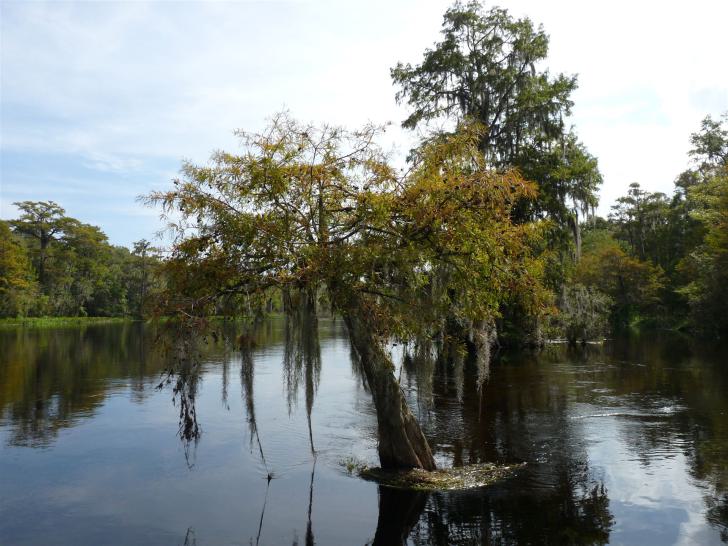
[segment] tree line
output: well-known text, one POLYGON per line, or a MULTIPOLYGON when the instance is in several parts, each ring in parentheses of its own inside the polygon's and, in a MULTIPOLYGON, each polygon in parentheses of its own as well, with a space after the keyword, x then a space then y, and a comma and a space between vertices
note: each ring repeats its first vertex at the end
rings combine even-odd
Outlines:
POLYGON ((728 333, 728 317, 724 311, 728 302, 728 112, 719 121, 706 116, 697 132, 691 135, 693 166, 676 177, 674 195, 646 191, 637 183, 631 183, 627 195, 618 199, 607 219, 594 218, 585 224, 584 255, 573 267, 561 292, 562 323, 574 336, 587 337, 599 335, 600 325, 620 329, 638 324, 654 327, 691 330, 695 333, 716 338, 725 338, 728 333))
MULTIPOLYGON (((567 123, 573 103, 571 96, 577 85, 576 75, 552 74, 543 66, 548 56, 548 35, 527 18, 517 19, 501 8, 486 10, 477 2, 456 3, 444 14, 441 40, 425 51, 420 64, 399 63, 390 71, 399 102, 409 106, 411 112, 402 125, 423 135, 421 146, 410 153, 411 168, 423 164, 429 150, 462 147, 463 139, 481 156, 461 171, 488 170, 534 183, 527 190, 505 198, 509 225, 534 232, 526 246, 533 261, 530 268, 540 303, 526 302, 514 289, 498 303, 493 318, 501 344, 540 343, 545 337, 564 336, 572 340, 596 338, 634 324, 687 328, 711 335, 727 332, 722 305, 728 300, 725 293, 726 227, 726 164, 728 160, 728 116, 719 121, 708 117, 691 137, 693 165, 676 179, 674 195, 646 192, 635 182, 605 220, 594 215, 602 180, 597 161, 567 123)), ((151 310, 152 295, 161 295, 160 252, 142 239, 131 250, 111 245, 100 229, 69 217, 56 202, 16 202, 22 216, 0 224, 0 315, 5 316, 143 316, 151 310)), ((322 131, 323 142, 295 141, 310 129, 282 117, 273 122, 258 154, 275 162, 276 145, 301 147, 298 160, 322 168, 324 154, 342 143, 342 133, 331 127, 322 131)), ((210 167, 184 166, 183 175, 205 176, 209 199, 219 198, 216 177, 224 177, 227 183, 245 184, 231 155, 218 154, 210 167)), ((224 304, 217 301, 216 313, 242 305, 230 292, 224 304)), ((259 197, 246 190, 247 205, 266 206, 259 197)), ((355 194, 341 195, 342 207, 355 208, 355 194)), ((281 306, 286 295, 278 290, 272 298, 281 306)), ((322 174, 309 169, 323 192, 322 174)), ((371 127, 359 132, 373 138, 379 130, 371 127)), ((245 307, 250 312, 251 294, 245 294, 245 307)), ((460 184, 460 202, 468 194, 460 184)), ((240 134, 251 145, 253 135, 240 134)), ((320 236, 331 229, 322 223, 320 236)), ((230 209, 224 222, 233 222, 230 209)), ((292 165, 293 155, 281 159, 292 165)), ((290 247, 299 234, 292 233, 290 247)), ((457 313, 448 320, 457 324, 457 313)))
POLYGON ((132 249, 109 244, 107 236, 98 227, 87 224, 66 215, 64 208, 52 201, 25 201, 14 203, 21 213, 17 219, 0 222, 0 317, 83 316, 112 317, 143 317, 151 311, 153 299, 164 284, 157 273, 161 253, 146 240, 135 242, 132 249))

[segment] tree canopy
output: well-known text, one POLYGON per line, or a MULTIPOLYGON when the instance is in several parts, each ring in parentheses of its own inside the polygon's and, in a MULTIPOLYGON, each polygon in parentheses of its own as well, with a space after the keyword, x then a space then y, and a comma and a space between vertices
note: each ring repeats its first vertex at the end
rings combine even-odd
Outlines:
POLYGON ((158 252, 143 240, 132 253, 126 248, 111 245, 101 229, 68 216, 60 205, 51 201, 24 201, 15 204, 21 211, 20 217, 2 225, 8 236, 3 236, 2 253, 4 265, 0 265, 0 283, 6 286, 0 316, 141 316, 148 314, 152 296, 157 292, 162 280, 152 275, 159 260, 158 252))
POLYGON ((402 124, 408 128, 415 128, 423 122, 458 120, 469 117, 480 121, 484 127, 479 144, 489 163, 499 166, 510 165, 526 146, 538 148, 562 136, 564 116, 568 115, 573 104, 569 96, 576 87, 576 77, 561 75, 552 78, 547 71, 539 70, 538 64, 547 58, 548 50, 548 37, 542 28, 535 28, 530 19, 515 19, 504 9, 494 8, 486 12, 479 2, 457 3, 444 14, 441 42, 425 51, 422 63, 415 66, 399 63, 391 72, 394 83, 400 86, 397 99, 410 105, 414 110, 402 124))
POLYGON ((521 291, 538 307, 540 262, 531 255, 531 242, 540 234, 538 224, 514 224, 509 215, 517 200, 536 197, 535 187, 515 173, 489 170, 477 148, 481 128, 472 125, 444 141, 427 145, 413 168, 403 179, 388 163, 374 141, 381 129, 372 126, 353 132, 330 126, 319 128, 299 124, 285 115, 278 115, 264 134, 239 133, 245 150, 239 155, 217 152, 206 167, 187 164, 172 190, 151 193, 147 202, 161 205, 170 218, 179 217, 169 225, 177 238, 168 267, 173 304, 202 310, 230 297, 258 297, 273 287, 289 294, 300 290, 314 295, 323 287, 334 309, 343 310, 354 300, 367 302, 382 334, 407 337, 437 322, 453 304, 453 288, 458 292, 458 312, 472 319, 496 316, 502 299, 521 291))
POLYGON ((262 305, 272 292, 280 292, 290 315, 304 305, 313 314, 321 296, 346 323, 378 412, 380 457, 383 467, 436 467, 428 445, 399 388, 385 346, 392 338, 408 342, 440 333, 451 316, 472 323, 495 318, 506 299, 518 297, 536 312, 544 304, 540 262, 531 252, 542 228, 536 223, 515 224, 510 214, 517 201, 534 198, 537 191, 514 171, 497 172, 488 168, 478 148, 482 127, 464 125, 457 134, 422 147, 410 172, 399 177, 375 142, 381 129, 371 125, 355 132, 329 126, 317 127, 300 124, 284 114, 275 117, 265 133, 239 133, 244 150, 239 154, 216 152, 207 166, 184 164, 182 176, 171 190, 152 192, 146 202, 163 207, 176 241, 166 267, 168 282, 167 308, 196 323, 195 317, 216 312, 234 313, 243 305, 262 305))
POLYGON ((728 162, 728 116, 724 116, 721 122, 706 116, 698 131, 690 136, 693 166, 677 177, 673 196, 643 190, 639 183, 632 183, 626 195, 617 200, 608 219, 588 227, 585 239, 585 256, 572 275, 572 282, 581 282, 612 297, 611 313, 614 324, 624 326, 636 322, 653 322, 662 326, 687 328, 714 337, 726 337, 728 330, 724 309, 728 300, 726 272, 728 268, 728 162))
POLYGON ((579 213, 583 216, 597 204, 597 190, 602 180, 596 160, 565 125, 573 104, 571 96, 577 85, 576 77, 560 74, 553 76, 541 66, 547 58, 549 39, 542 27, 537 27, 527 18, 517 19, 501 8, 484 9, 479 2, 457 3, 445 12, 442 28, 442 40, 424 52, 422 63, 415 65, 399 63, 390 73, 398 88, 397 100, 410 106, 413 110, 403 123, 405 128, 428 127, 438 133, 455 127, 464 119, 477 120, 483 127, 478 143, 487 163, 496 168, 518 168, 525 178, 539 183, 539 198, 524 202, 514 210, 514 216, 519 222, 547 216, 566 232, 573 232, 577 258, 579 251, 579 213))

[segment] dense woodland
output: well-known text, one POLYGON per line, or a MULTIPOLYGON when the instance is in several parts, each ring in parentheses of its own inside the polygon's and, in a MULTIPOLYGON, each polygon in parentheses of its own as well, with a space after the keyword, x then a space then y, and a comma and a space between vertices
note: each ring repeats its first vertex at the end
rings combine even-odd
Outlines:
POLYGON ((25 202, 14 203, 22 213, 19 218, 8 222, 0 221, 0 317, 74 316, 143 317, 151 310, 154 295, 159 291, 161 281, 156 273, 160 253, 145 240, 135 243, 133 249, 111 245, 101 229, 65 215, 64 208, 53 202, 25 202))
POLYGON ((728 319, 724 311, 728 300, 728 113, 721 122, 705 117, 698 132, 691 135, 693 166, 676 177, 673 196, 643 190, 638 183, 631 183, 627 195, 618 199, 607 219, 594 217, 585 222, 581 258, 572 265, 559 299, 561 314, 557 321, 568 330, 575 328, 589 337, 590 316, 599 315, 606 309, 612 328, 619 329, 638 324, 660 328, 685 329, 712 337, 724 338, 728 333, 728 319))
MULTIPOLYGON (((497 322, 498 337, 503 344, 539 343, 546 337, 566 337, 574 341, 601 337, 614 330, 637 326, 684 329, 724 337, 728 329, 725 312, 728 241, 728 116, 719 121, 706 117, 691 138, 693 164, 675 179, 675 194, 650 193, 634 182, 605 219, 594 215, 602 179, 597 162, 567 123, 577 82, 576 76, 549 73, 543 66, 548 54, 548 36, 528 19, 514 19, 504 10, 457 3, 444 16, 442 40, 426 51, 420 65, 399 64, 391 71, 398 101, 411 107, 411 114, 402 124, 424 135, 421 147, 408 158, 413 172, 437 168, 443 177, 485 175, 491 216, 479 220, 510 230, 499 265, 491 247, 482 246, 488 260, 480 262, 483 282, 501 298, 489 301, 487 320, 497 322), (442 165, 457 156, 458 175, 448 174, 442 165), (497 271, 507 272, 514 284, 505 290, 497 271), (509 178, 508 191, 492 180, 509 178)), ((0 224, 0 315, 7 317, 44 316, 147 316, 172 301, 180 302, 190 284, 180 284, 179 265, 184 264, 187 278, 201 257, 190 255, 190 241, 174 249, 163 273, 160 252, 143 239, 131 249, 110 245, 100 229, 69 217, 56 202, 19 202, 20 217, 0 224), (162 296, 169 275, 176 297, 162 296)), ((277 117, 266 135, 240 135, 246 144, 257 144, 257 160, 309 171, 319 186, 307 188, 298 174, 278 173, 314 201, 322 196, 321 176, 313 166, 335 179, 348 176, 353 189, 336 197, 342 210, 350 208, 357 220, 336 220, 355 230, 341 235, 362 242, 359 204, 382 198, 393 186, 414 185, 415 176, 399 181, 374 144, 380 128, 370 127, 351 133, 327 126, 319 131, 319 142, 312 139, 318 128, 297 125, 285 116, 277 117), (354 180, 377 163, 377 173, 359 187, 354 180), (357 137, 370 139, 356 150, 347 148, 357 137), (337 150, 349 163, 336 162, 337 150)), ((178 194, 165 196, 188 219, 193 213, 203 227, 213 199, 231 197, 265 210, 268 204, 247 188, 241 169, 254 158, 220 153, 206 167, 184 166, 178 194), (209 188, 191 203, 182 200, 186 183, 209 188)), ((229 286, 224 302, 218 297, 212 312, 249 312, 258 287, 239 298, 229 286)), ((285 298, 290 283, 266 282, 266 307, 285 298)), ((427 236, 448 221, 445 210, 427 217, 424 203, 408 202, 435 227, 427 236)), ((446 198, 461 202, 476 198, 464 184, 453 183, 446 198)), ((461 225, 461 248, 475 237, 485 237, 482 226, 461 225)), ((239 254, 230 253, 210 278, 220 278, 239 254)), ((309 224, 309 242, 335 227, 309 224)), ((245 230, 224 217, 216 228, 245 230)), ((276 209, 277 203, 267 214, 297 215, 300 211, 276 209)), ((210 258, 209 239, 193 238, 210 258)), ((328 306, 327 298, 322 283, 312 288, 328 306)), ((450 293, 447 303, 459 308, 464 300, 450 293)), ((238 233, 235 247, 251 242, 238 233)), ((282 218, 273 218, 271 230, 281 228, 282 218)), ((397 236, 415 238, 422 233, 402 232, 397 236)), ((435 195, 438 189, 427 185, 421 191, 435 195)), ((286 234, 292 245, 300 232, 286 234)), ((319 209, 311 207, 311 222, 319 209)), ((187 231, 177 230, 180 242, 187 231)), ((463 248, 447 250, 452 256, 463 248)))

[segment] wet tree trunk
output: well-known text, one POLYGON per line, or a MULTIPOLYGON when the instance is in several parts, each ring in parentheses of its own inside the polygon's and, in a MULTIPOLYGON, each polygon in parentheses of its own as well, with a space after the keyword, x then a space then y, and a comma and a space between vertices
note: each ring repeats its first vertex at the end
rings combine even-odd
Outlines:
POLYGON ((574 208, 574 215, 569 219, 570 227, 571 227, 574 239, 575 249, 574 258, 577 263, 581 260, 581 256, 582 238, 580 225, 579 220, 579 216, 578 209, 574 208))
POLYGON ((362 315, 355 307, 343 313, 349 333, 352 345, 357 352, 366 381, 373 398, 377 414, 379 443, 378 448, 381 467, 385 469, 402 469, 421 468, 427 470, 437 469, 428 443, 418 423, 407 404, 398 382, 394 375, 394 366, 385 350, 362 315))

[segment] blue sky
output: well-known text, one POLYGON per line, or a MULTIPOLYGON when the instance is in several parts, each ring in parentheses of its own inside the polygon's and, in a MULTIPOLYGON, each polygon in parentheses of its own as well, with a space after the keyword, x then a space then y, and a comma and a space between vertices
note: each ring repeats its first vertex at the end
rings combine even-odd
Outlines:
MULTIPOLYGON (((184 158, 203 163, 213 149, 235 149, 234 128, 260 129, 268 117, 285 107, 301 120, 358 126, 368 121, 395 123, 384 145, 401 151, 409 149, 414 137, 396 127, 406 112, 396 105, 388 69, 399 61, 418 62, 424 49, 437 40, 442 14, 451 2, 414 0, 368 1, 90 2, 0 1, 1 64, 0 127, 0 218, 14 217, 13 201, 51 199, 62 204, 70 215, 103 228, 113 243, 126 245, 141 238, 151 238, 161 226, 157 213, 136 203, 137 195, 168 186, 184 158)), ((550 69, 580 75, 572 122, 585 144, 599 159, 604 178, 601 213, 635 180, 652 190, 671 192, 673 178, 688 165, 689 136, 705 115, 728 111, 728 72, 725 68, 724 24, 728 17, 728 2, 707 0, 689 2, 614 1, 610 2, 503 0, 500 5, 543 24, 551 39, 550 69)))

